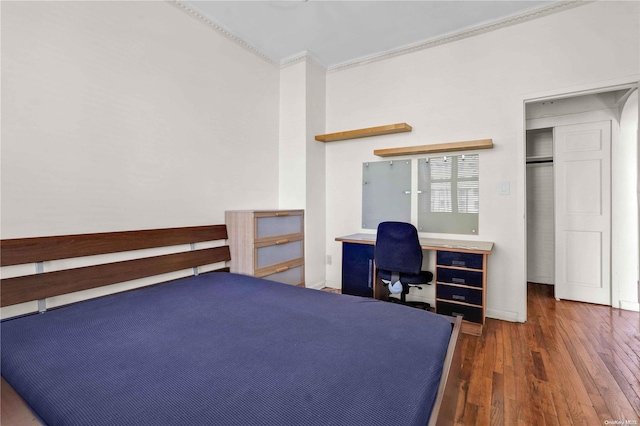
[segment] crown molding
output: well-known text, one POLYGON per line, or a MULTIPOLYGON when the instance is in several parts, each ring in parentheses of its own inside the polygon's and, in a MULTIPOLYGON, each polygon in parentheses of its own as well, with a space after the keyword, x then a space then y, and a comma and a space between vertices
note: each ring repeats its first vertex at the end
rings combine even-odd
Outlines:
POLYGON ((282 68, 288 67, 304 61, 317 67, 324 72, 329 73, 388 59, 438 46, 529 21, 591 3, 599 0, 570 0, 544 6, 498 20, 485 23, 439 37, 404 46, 383 52, 365 56, 337 64, 327 66, 318 58, 309 51, 303 51, 280 60, 271 57, 267 53, 247 42, 219 23, 213 20, 194 8, 188 6, 179 0, 166 0, 166 1, 214 30, 228 39, 273 65, 282 68))
POLYGON ((280 62, 280 68, 285 68, 296 64, 301 62, 305 62, 316 67, 322 71, 327 73, 327 66, 322 63, 319 58, 307 50, 306 50, 285 58, 280 62))
POLYGON ((371 63, 427 49, 460 40, 525 22, 591 3, 598 0, 570 0, 551 5, 544 6, 502 19, 489 22, 439 37, 408 45, 398 48, 333 65, 327 66, 327 72, 329 73, 371 63))
POLYGON ((199 11, 186 5, 179 0, 168 0, 166 1, 209 27, 236 44, 252 53, 271 64, 279 67, 281 62, 271 57, 265 52, 259 49, 247 42, 219 23, 206 16, 199 11))

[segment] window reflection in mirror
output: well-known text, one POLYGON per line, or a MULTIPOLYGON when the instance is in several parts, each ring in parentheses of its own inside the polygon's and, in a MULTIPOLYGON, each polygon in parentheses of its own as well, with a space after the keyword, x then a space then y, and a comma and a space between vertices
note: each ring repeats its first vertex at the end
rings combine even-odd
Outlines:
POLYGON ((447 156, 418 159, 418 229, 422 232, 468 234, 478 234, 479 194, 479 155, 468 155, 447 156))

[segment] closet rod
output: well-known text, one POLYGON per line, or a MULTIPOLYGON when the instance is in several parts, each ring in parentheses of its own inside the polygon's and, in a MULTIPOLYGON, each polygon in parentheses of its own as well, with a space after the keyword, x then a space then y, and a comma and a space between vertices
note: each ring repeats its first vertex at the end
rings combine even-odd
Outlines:
POLYGON ((526 162, 527 164, 548 163, 553 163, 553 156, 551 155, 534 155, 532 156, 527 156, 526 158, 526 162))

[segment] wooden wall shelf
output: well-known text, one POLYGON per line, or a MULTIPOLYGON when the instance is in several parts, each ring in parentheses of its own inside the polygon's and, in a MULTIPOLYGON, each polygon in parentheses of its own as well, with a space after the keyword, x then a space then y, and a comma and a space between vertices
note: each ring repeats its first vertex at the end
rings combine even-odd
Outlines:
POLYGON ((315 136, 315 140, 323 142, 330 142, 351 139, 367 137, 390 134, 406 132, 412 132, 412 127, 406 123, 398 123, 394 124, 381 126, 347 131, 320 135, 315 136))
POLYGON ((481 140, 477 140, 457 142, 446 143, 396 148, 374 150, 374 155, 385 157, 407 155, 426 154, 444 152, 450 152, 471 150, 488 149, 493 148, 493 144, 492 139, 483 139, 481 140))

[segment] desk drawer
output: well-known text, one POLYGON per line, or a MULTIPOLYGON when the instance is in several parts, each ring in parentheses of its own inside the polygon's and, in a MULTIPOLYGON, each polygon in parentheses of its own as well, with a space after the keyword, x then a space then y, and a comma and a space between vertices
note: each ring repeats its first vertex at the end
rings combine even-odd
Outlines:
POLYGON ((474 269, 483 269, 483 255, 481 254, 463 253, 459 252, 437 251, 437 265, 469 268, 474 269))
POLYGON ((482 306, 483 298, 482 290, 479 290, 461 287, 451 286, 441 284, 437 284, 436 289, 436 298, 449 300, 467 303, 475 305, 482 306))
POLYGON ((483 309, 480 307, 474 307, 452 303, 437 301, 436 304, 436 310, 438 314, 442 314, 452 316, 462 316, 464 320, 482 324, 483 322, 483 309))
POLYGON ((303 247, 302 240, 290 242, 285 242, 288 240, 283 240, 286 241, 279 244, 256 248, 256 269, 262 268, 271 265, 276 264, 303 257, 303 247))
POLYGON ((444 268, 437 268, 437 282, 457 284, 465 285, 482 288, 483 284, 483 272, 479 272, 444 268))

